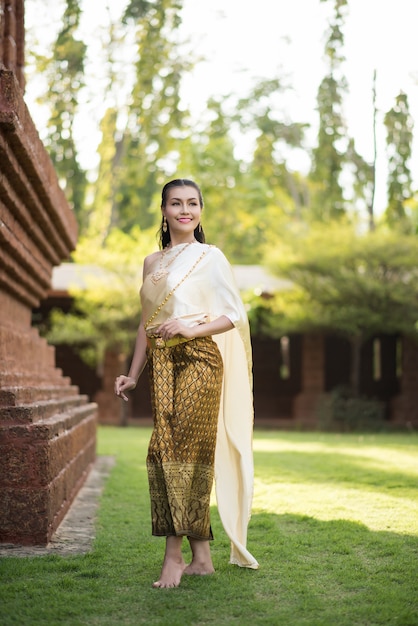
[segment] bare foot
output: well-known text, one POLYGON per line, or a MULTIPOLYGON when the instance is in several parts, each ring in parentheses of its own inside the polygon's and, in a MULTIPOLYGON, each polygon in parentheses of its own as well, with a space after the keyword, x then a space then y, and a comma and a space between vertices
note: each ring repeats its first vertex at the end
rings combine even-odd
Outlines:
POLYGON ((174 588, 180 585, 182 575, 185 569, 186 564, 183 559, 179 559, 165 558, 159 580, 153 583, 153 588, 174 588))
POLYGON ((185 568, 184 573, 190 575, 206 575, 213 574, 215 570, 212 562, 210 550, 210 545, 208 540, 200 540, 189 538, 189 542, 192 550, 192 562, 185 568))
POLYGON ((196 561, 193 559, 191 563, 185 568, 183 573, 189 575, 206 575, 213 574, 215 571, 211 559, 208 563, 207 561, 203 562, 196 561))

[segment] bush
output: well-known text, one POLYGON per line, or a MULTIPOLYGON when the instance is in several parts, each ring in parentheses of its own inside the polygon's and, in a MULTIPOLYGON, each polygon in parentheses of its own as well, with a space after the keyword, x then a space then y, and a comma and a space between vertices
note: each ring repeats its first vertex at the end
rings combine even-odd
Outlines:
POLYGON ((345 387, 336 387, 321 403, 318 412, 318 428, 322 431, 337 432, 380 431, 385 428, 386 407, 384 402, 370 398, 355 396, 351 390, 345 387))

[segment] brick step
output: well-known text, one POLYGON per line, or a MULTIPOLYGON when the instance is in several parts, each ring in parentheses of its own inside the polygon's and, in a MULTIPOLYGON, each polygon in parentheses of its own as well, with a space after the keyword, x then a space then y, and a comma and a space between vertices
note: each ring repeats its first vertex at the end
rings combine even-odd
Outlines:
POLYGON ((57 398, 49 400, 44 400, 30 404, 26 404, 15 406, 0 407, 0 423, 29 424, 47 420, 58 414, 69 412, 78 407, 85 406, 89 399, 84 395, 72 395, 62 398, 57 398))
POLYGON ((48 343, 46 339, 39 336, 38 330, 33 327, 24 332, 20 329, 0 326, 0 357, 1 369, 3 369, 3 364, 6 360, 16 363, 11 371, 18 371, 18 368, 29 374, 38 371, 49 371, 53 369, 55 365, 55 347, 48 343))
POLYGON ((13 386, 7 387, 2 387, 0 390, 0 407, 6 407, 31 404, 41 401, 78 395, 79 391, 77 386, 73 385, 61 385, 57 386, 34 387, 32 386, 26 387, 17 387, 13 386))
POLYGON ((12 437, 17 439, 21 438, 25 439, 29 428, 31 429, 32 443, 36 444, 37 442, 54 439, 56 437, 62 435, 62 433, 69 432, 84 420, 88 421, 92 419, 96 422, 97 412, 97 406, 94 402, 69 408, 69 410, 61 413, 56 413, 48 419, 42 420, 30 425, 26 423, 5 425, 4 430, 5 434, 9 428, 12 432, 12 437))
POLYGON ((66 386, 71 384, 71 379, 68 377, 62 377, 62 369, 56 368, 46 372, 41 370, 28 373, 20 372, 14 372, 11 370, 8 372, 4 372, 0 371, 0 384, 1 388, 15 388, 22 387, 26 388, 30 387, 35 388, 35 387, 60 386, 66 386))
MULTIPOLYGON (((17 423, 17 422, 0 424, 0 439, 2 439, 2 444, 9 448, 14 446, 16 441, 27 442, 28 433, 30 430, 31 436, 30 443, 36 445, 39 443, 51 440, 58 436, 70 431, 84 420, 90 421, 92 418, 96 423, 97 415, 97 406, 94 402, 72 407, 67 411, 60 413, 56 413, 47 419, 32 423, 25 422, 17 423)), ((0 473, 0 484, 1 482, 1 471, 0 473)))

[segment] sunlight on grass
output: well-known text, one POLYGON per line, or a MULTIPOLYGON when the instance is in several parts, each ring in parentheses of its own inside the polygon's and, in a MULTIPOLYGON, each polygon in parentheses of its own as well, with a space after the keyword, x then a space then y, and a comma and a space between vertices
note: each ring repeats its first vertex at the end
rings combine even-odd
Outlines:
POLYGON ((266 486, 261 480, 256 480, 253 512, 260 510, 281 514, 286 513, 309 515, 321 521, 340 520, 355 521, 363 524, 371 530, 389 530, 394 532, 418 535, 418 504, 410 498, 401 498, 382 495, 376 496, 373 491, 367 492, 339 487, 335 489, 326 485, 301 485, 295 489, 294 485, 288 485, 266 486))
POLYGON ((376 440, 373 435, 363 436, 318 435, 318 438, 276 434, 257 432, 254 439, 255 481, 253 511, 264 511, 279 514, 303 514, 323 521, 344 520, 362 523, 370 529, 418 535, 418 506, 417 497, 418 475, 418 449, 416 437, 388 439, 386 445, 384 436, 376 440))
MULTIPOLYGON (((184 576, 179 589, 159 591, 151 587, 159 573, 164 547, 163 538, 151 537, 150 505, 145 461, 151 428, 100 427, 98 434, 98 455, 112 455, 116 462, 101 494, 93 551, 85 555, 8 558, 0 560, 0 626, 64 625, 69 626, 210 626, 277 626, 410 626, 418 624, 418 587, 417 466, 418 436, 414 434, 366 436, 268 431, 256 430, 254 435, 255 489, 254 507, 248 535, 248 546, 261 565, 257 571, 234 567, 229 564, 229 540, 222 526, 216 506, 210 511, 215 540, 211 547, 216 573, 212 576, 184 576)), ((190 551, 185 541, 184 556, 190 559, 190 551)))

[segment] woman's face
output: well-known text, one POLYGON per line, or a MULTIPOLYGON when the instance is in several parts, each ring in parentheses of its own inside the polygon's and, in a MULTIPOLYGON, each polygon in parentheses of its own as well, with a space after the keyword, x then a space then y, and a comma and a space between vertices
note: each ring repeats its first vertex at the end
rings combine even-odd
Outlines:
POLYGON ((171 234, 177 233, 183 235, 194 231, 199 224, 202 210, 199 199, 199 195, 196 189, 191 186, 182 186, 178 187, 173 187, 168 190, 166 204, 162 207, 162 211, 165 216, 169 226, 171 234))

